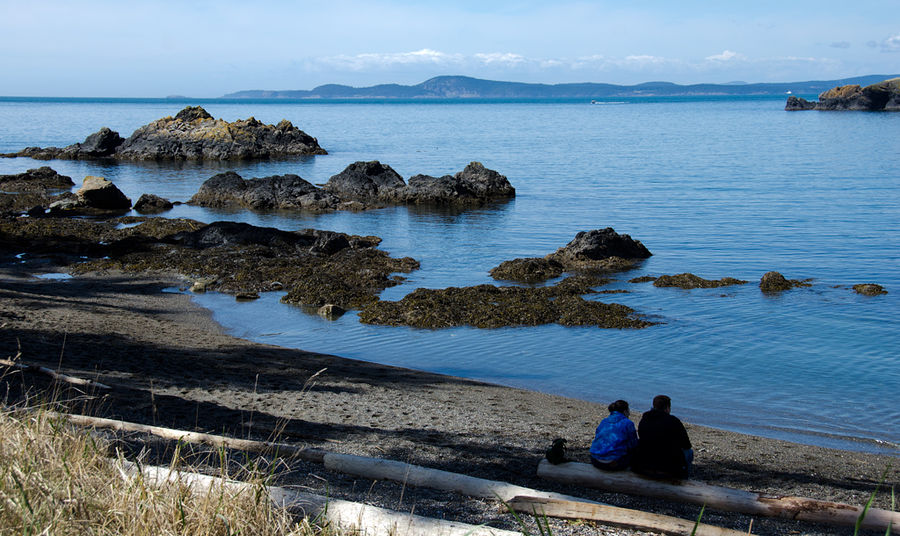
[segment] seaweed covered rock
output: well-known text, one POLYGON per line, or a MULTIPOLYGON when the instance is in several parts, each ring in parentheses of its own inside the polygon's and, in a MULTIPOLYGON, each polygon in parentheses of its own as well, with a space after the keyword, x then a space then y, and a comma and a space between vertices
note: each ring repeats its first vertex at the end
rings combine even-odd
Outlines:
POLYGON ((359 313, 360 322, 387 325, 403 325, 422 328, 442 328, 467 325, 482 328, 496 328, 508 326, 531 326, 555 323, 567 326, 595 326, 605 328, 643 328, 653 324, 635 316, 635 311, 624 305, 585 300, 580 294, 585 289, 582 282, 569 286, 560 284, 552 287, 530 288, 507 286, 481 285, 470 287, 438 289, 417 289, 398 301, 380 301, 369 304, 359 313))
POLYGON ((788 280, 780 273, 776 271, 771 271, 764 274, 761 279, 759 285, 762 292, 770 293, 779 292, 802 286, 810 286, 808 282, 797 280, 788 280))
POLYGON ((23 173, 7 175, 0 175, 0 190, 8 192, 40 192, 48 190, 63 189, 69 189, 75 184, 69 176, 61 175, 50 167, 44 166, 42 167, 28 170, 23 173))
POLYGON ((838 86, 820 94, 816 103, 812 103, 796 97, 789 97, 785 110, 824 110, 828 111, 839 110, 874 111, 900 111, 900 78, 893 78, 864 87, 857 85, 838 86))
POLYGON ((152 214, 164 212, 173 208, 173 203, 167 199, 161 197, 154 194, 147 194, 145 193, 140 196, 134 204, 133 209, 138 212, 144 214, 152 214))
POLYGON ((316 211, 336 210, 341 204, 341 199, 334 195, 318 188, 314 185, 294 174, 279 175, 246 180, 233 171, 215 175, 203 183, 198 191, 187 203, 195 205, 216 208, 240 206, 256 210, 279 209, 299 209, 316 211))
POLYGON ((856 284, 852 286, 853 290, 859 294, 869 296, 876 296, 889 293, 880 285, 871 283, 865 284, 856 284))
POLYGON ((676 287, 684 289, 707 288, 715 288, 727 286, 746 284, 749 281, 727 277, 717 280, 707 280, 690 273, 683 273, 675 275, 663 275, 657 278, 654 282, 654 286, 659 287, 676 287))
POLYGON ((564 268, 562 264, 556 261, 544 258, 520 258, 503 262, 498 266, 489 271, 492 278, 499 280, 508 280, 526 283, 536 283, 545 281, 560 276, 564 272, 564 268))
POLYGON ((189 106, 182 110, 174 117, 166 117, 140 127, 125 140, 119 134, 105 127, 87 137, 83 143, 76 143, 61 149, 53 147, 45 148, 30 147, 16 153, 2 155, 9 157, 22 156, 40 159, 71 159, 112 158, 128 160, 234 160, 285 157, 289 156, 327 154, 319 145, 316 139, 284 120, 275 125, 264 124, 254 118, 229 122, 222 119, 215 119, 202 108, 189 106))

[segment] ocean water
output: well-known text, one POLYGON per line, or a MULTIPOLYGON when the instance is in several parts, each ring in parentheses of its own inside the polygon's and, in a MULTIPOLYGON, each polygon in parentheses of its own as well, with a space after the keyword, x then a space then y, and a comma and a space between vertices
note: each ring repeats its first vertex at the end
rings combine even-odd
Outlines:
MULTIPOLYGON (((13 173, 46 164, 79 182, 86 175, 104 175, 134 200, 145 192, 185 201, 214 173, 232 169, 246 178, 293 172, 318 184, 356 160, 381 160, 405 176, 454 174, 472 160, 505 174, 518 191, 515 200, 467 211, 398 207, 358 213, 315 214, 211 210, 181 205, 163 216, 213 221, 227 219, 288 229, 313 227, 384 238, 380 247, 395 256, 412 256, 422 263, 403 285, 386 290, 382 297, 396 300, 414 289, 494 283, 487 271, 507 259, 545 255, 566 244, 578 231, 610 227, 642 241, 655 255, 608 287, 630 292, 590 298, 626 304, 661 324, 641 331, 549 326, 487 330, 468 328, 429 330, 361 325, 353 312, 331 322, 303 309, 278 303, 279 292, 245 304, 217 293, 194 296, 231 334, 263 342, 500 383, 601 402, 624 398, 639 412, 660 392, 673 397, 673 412, 689 422, 810 444, 900 454, 900 114, 783 112, 783 98, 693 98, 689 99, 627 99, 591 105, 586 102, 373 101, 313 102, 212 100, 200 102, 212 115, 230 120, 252 116, 270 124, 286 118, 315 137, 330 155, 246 163, 117 163, 0 159, 0 173, 13 173), (680 290, 626 282, 635 276, 683 273, 714 279, 729 276, 750 280, 748 285, 715 289, 680 290), (762 295, 756 283, 770 269, 793 279, 813 278, 812 285, 775 296, 762 295), (890 293, 876 298, 856 295, 849 286, 869 282, 882 284, 890 293)), ((0 153, 32 146, 67 146, 106 125, 126 137, 136 128, 197 101, 22 99, 0 99, 0 153)))

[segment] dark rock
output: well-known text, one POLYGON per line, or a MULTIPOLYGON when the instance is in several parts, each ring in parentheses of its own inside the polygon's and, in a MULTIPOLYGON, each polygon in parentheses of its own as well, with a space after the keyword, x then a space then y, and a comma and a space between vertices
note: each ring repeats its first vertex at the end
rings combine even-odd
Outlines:
POLYGON ((628 261, 648 258, 653 254, 639 241, 632 239, 629 235, 616 233, 613 228, 609 227, 604 229, 579 232, 566 246, 547 256, 548 259, 554 260, 562 264, 568 269, 579 267, 617 268, 632 267, 633 263, 628 261))
POLYGON ((584 287, 579 283, 570 287, 563 285, 535 288, 509 287, 499 287, 492 285, 482 285, 471 287, 439 289, 417 289, 399 301, 379 301, 366 306, 360 313, 360 322, 387 325, 404 325, 422 328, 442 328, 467 325, 483 328, 495 328, 509 326, 532 326, 553 323, 569 326, 594 326, 608 328, 642 328, 653 324, 634 317, 634 311, 626 306, 585 300, 578 294, 584 287))
POLYGON ((812 110, 816 108, 816 102, 809 101, 803 98, 798 97, 794 96, 790 96, 787 100, 785 107, 785 111, 797 111, 812 110))
POLYGON ((717 280, 707 280, 690 273, 684 273, 675 275, 665 275, 658 277, 654 283, 655 287, 677 287, 685 289, 704 288, 715 288, 734 285, 746 284, 748 281, 727 277, 717 280))
POLYGON ((105 127, 90 136, 82 143, 77 143, 61 149, 53 147, 44 148, 30 147, 16 153, 1 156, 22 156, 40 159, 60 158, 65 159, 109 158, 130 160, 233 160, 326 154, 316 140, 284 119, 275 126, 262 123, 253 118, 228 122, 222 119, 215 119, 201 107, 186 107, 174 117, 166 117, 139 128, 129 137, 123 140, 119 134, 105 127))
POLYGON ((771 271, 764 274, 761 279, 759 284, 761 291, 769 293, 775 292, 779 292, 802 286, 810 286, 809 282, 797 280, 788 280, 781 274, 775 271, 771 271))
POLYGON ((649 276, 642 276, 630 279, 629 282, 632 283, 636 283, 634 284, 641 283, 652 282, 656 281, 657 277, 647 275, 649 276))
POLYGON ((173 204, 168 200, 153 194, 142 194, 134 204, 133 209, 138 212, 144 214, 164 212, 173 208, 173 204))
POLYGON ((408 186, 397 194, 397 200, 410 204, 471 205, 477 205, 495 200, 514 197, 515 190, 506 177, 495 171, 485 168, 480 162, 471 162, 464 170, 452 176, 434 177, 420 174, 410 178, 408 186))
POLYGON ((235 301, 253 301, 259 299, 260 295, 256 292, 240 292, 235 295, 235 301))
POLYGON ((876 296, 889 293, 880 285, 876 284, 869 283, 867 284, 857 284, 852 286, 853 290, 859 294, 869 296, 876 296))
POLYGON ((341 199, 334 195, 323 191, 297 175, 290 174, 245 180, 235 172, 230 171, 213 176, 202 184, 198 192, 190 199, 189 204, 211 207, 241 206, 257 210, 276 209, 301 209, 317 211, 334 210, 341 204, 341 199))
POLYGON ((350 165, 341 172, 331 177, 324 187, 324 190, 345 199, 350 199, 368 203, 377 202, 380 198, 391 199, 396 199, 398 191, 402 191, 406 185, 401 176, 392 168, 377 161, 357 162, 350 165))
POLYGON ((259 227, 240 222, 217 221, 209 224, 198 230, 181 232, 173 236, 172 240, 176 243, 188 247, 198 249, 231 246, 244 246, 253 245, 284 250, 306 249, 312 246, 316 240, 315 236, 265 227, 259 227))
POLYGON ((536 283, 545 281, 560 276, 564 271, 563 265, 555 261, 543 258, 521 258, 503 262, 498 266, 490 270, 491 277, 498 280, 507 280, 516 281, 524 283, 536 283))
POLYGON ((102 127, 99 131, 88 136, 83 143, 73 146, 77 152, 77 158, 95 158, 111 156, 125 140, 116 132, 106 127, 102 127))
POLYGON ((344 249, 352 247, 346 235, 340 233, 328 231, 320 231, 316 236, 315 241, 310 249, 311 253, 319 255, 332 255, 344 249))
POLYGON ((33 192, 60 189, 68 189, 75 185, 70 176, 61 175, 51 168, 46 166, 34 169, 30 169, 23 173, 8 175, 0 175, 0 190, 11 192, 33 192))

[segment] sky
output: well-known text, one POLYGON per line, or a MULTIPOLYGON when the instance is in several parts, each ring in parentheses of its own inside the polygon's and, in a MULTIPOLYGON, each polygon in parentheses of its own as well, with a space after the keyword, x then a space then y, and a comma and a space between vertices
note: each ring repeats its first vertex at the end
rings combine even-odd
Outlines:
POLYGON ((360 87, 383 83, 416 84, 438 75, 464 75, 493 80, 548 83, 591 82, 626 84, 665 80, 677 83, 782 82, 837 79, 862 75, 900 73, 900 0, 857 0, 851 4, 819 0, 768 1, 630 0, 608 1, 454 0, 316 0, 200 1, 87 0, 0 0, 0 50, 3 56, 1 96, 162 97, 172 95, 215 97, 244 89, 309 89, 332 82, 360 87))

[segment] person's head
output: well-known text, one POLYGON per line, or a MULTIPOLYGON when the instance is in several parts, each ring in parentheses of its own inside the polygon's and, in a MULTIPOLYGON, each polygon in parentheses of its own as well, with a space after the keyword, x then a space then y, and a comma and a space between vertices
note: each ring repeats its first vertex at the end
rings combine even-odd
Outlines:
POLYGON ((610 414, 617 412, 621 413, 624 415, 628 416, 629 412, 629 406, 627 402, 623 400, 617 400, 609 405, 608 408, 610 414))
POLYGON ((652 404, 652 408, 656 410, 663 411, 669 413, 671 409, 671 400, 669 396, 663 395, 657 395, 653 400, 652 404))

